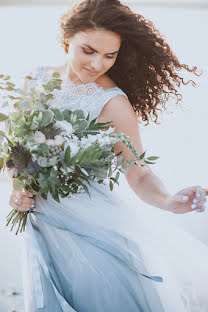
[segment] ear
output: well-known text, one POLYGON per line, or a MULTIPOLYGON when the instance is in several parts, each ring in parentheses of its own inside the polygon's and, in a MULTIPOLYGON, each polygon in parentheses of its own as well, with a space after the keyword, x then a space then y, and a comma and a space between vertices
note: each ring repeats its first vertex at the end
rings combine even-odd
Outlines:
POLYGON ((69 44, 70 42, 70 38, 66 38, 65 41, 66 44, 69 44))

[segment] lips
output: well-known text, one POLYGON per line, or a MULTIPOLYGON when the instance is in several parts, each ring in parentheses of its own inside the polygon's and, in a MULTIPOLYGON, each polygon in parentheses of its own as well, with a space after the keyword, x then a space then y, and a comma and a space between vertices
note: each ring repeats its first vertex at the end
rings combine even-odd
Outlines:
POLYGON ((96 74, 98 74, 98 72, 91 71, 90 69, 85 68, 88 72, 95 75, 96 74))

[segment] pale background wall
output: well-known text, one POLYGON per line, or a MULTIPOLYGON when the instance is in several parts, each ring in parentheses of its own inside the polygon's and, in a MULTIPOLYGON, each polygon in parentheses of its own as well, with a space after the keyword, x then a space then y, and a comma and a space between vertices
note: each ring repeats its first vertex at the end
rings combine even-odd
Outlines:
MULTIPOLYGON (((207 163, 208 153, 207 141, 208 125, 207 121, 208 111, 207 98, 208 74, 208 63, 207 59, 208 51, 207 35, 208 23, 208 1, 202 1, 198 2, 185 0, 179 3, 172 1, 134 1, 130 1, 134 10, 139 12, 154 22, 157 28, 165 35, 172 48, 181 61, 190 65, 196 65, 204 71, 203 77, 198 78, 187 74, 187 78, 194 78, 199 87, 186 86, 181 90, 183 97, 183 111, 170 104, 169 108, 175 113, 171 114, 164 113, 163 122, 160 126, 152 125, 140 128, 144 146, 149 154, 160 156, 159 161, 152 168, 160 177, 172 194, 187 186, 198 185, 208 187, 207 163)), ((17 83, 22 84, 22 76, 38 65, 59 65, 64 63, 64 53, 56 42, 57 22, 59 17, 66 7, 67 2, 55 0, 51 1, 41 1, 43 5, 39 7, 40 1, 6 1, 0 0, 0 73, 9 73, 15 76, 17 83)), ((7 177, 0 175, 0 244, 1 248, 0 269, 0 311, 4 312, 15 306, 17 311, 22 311, 22 296, 10 296, 9 288, 13 287, 21 292, 20 248, 21 239, 13 235, 4 227, 5 217, 10 210, 8 200, 11 189, 7 177)), ((164 214, 169 219, 185 228, 208 245, 208 232, 207 228, 208 218, 208 213, 193 213, 176 216, 167 214, 158 209, 158 213, 164 214)))

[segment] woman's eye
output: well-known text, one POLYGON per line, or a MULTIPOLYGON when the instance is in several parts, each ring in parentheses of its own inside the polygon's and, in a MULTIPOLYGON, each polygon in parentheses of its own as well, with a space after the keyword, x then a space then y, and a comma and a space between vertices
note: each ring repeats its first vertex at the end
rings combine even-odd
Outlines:
POLYGON ((84 49, 82 49, 85 54, 93 54, 93 52, 89 52, 84 49))
MULTIPOLYGON (((86 50, 82 48, 82 49, 85 54, 92 55, 93 54, 92 50, 91 52, 87 51, 86 50)), ((107 56, 108 59, 112 59, 115 57, 113 56, 107 56)))

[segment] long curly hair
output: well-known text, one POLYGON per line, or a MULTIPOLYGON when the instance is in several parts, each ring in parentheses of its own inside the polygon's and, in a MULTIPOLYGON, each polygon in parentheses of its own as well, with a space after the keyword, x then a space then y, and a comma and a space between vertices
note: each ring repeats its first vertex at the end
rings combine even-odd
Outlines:
POLYGON ((66 38, 73 37, 76 33, 87 29, 98 30, 103 29, 117 33, 122 39, 120 50, 116 61, 106 74, 126 93, 139 120, 146 121, 145 127, 149 124, 150 119, 157 124, 158 116, 157 110, 162 113, 161 107, 167 111, 166 104, 170 97, 176 98, 176 105, 182 100, 182 95, 178 93, 176 87, 180 87, 181 84, 186 85, 191 82, 193 86, 197 86, 193 80, 186 81, 176 72, 184 69, 198 76, 202 74, 197 72, 197 67, 195 66, 191 69, 188 65, 180 63, 168 44, 165 39, 155 27, 153 23, 140 14, 136 14, 127 6, 123 4, 118 0, 84 0, 76 4, 67 12, 62 15, 59 21, 59 29, 57 39, 67 54, 69 46, 65 41, 66 38))

